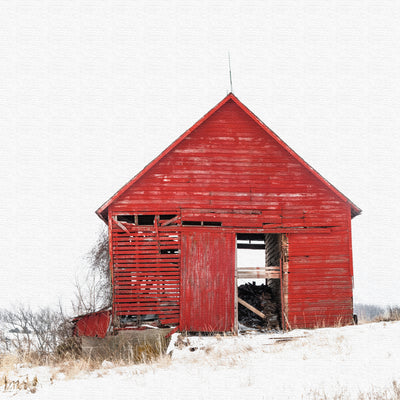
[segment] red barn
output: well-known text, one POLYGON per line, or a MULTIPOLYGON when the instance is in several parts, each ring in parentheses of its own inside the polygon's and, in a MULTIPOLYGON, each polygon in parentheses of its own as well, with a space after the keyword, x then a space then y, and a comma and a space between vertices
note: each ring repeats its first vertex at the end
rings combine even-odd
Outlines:
POLYGON ((235 97, 232 92, 187 131, 97 210, 97 214, 108 224, 109 230, 113 294, 113 323, 122 328, 156 319, 160 325, 177 325, 181 331, 238 331, 238 279, 261 279, 273 288, 279 308, 279 323, 284 330, 299 327, 328 326, 351 323, 353 315, 352 285, 353 281, 351 219, 362 211, 313 169, 235 97), (262 265, 238 265, 237 254, 242 249, 263 251, 264 257, 262 265))

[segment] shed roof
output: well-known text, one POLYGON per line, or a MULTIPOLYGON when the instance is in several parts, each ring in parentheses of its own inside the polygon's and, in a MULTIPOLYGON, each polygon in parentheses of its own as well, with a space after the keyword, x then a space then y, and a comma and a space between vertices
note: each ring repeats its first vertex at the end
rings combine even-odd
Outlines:
POLYGON ((300 163, 342 200, 350 205, 352 218, 360 214, 362 210, 324 178, 295 152, 253 113, 232 93, 230 93, 222 100, 169 146, 164 151, 128 182, 107 201, 96 211, 97 215, 107 223, 108 208, 111 204, 136 182, 164 157, 205 121, 230 100, 234 102, 250 117, 271 137, 278 143, 300 163))

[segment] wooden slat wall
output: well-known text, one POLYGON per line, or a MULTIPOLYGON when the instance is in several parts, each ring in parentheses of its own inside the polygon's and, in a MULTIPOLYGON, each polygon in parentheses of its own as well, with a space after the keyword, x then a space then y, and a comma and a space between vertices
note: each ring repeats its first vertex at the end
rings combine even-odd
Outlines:
POLYGON ((164 228, 158 228, 158 232, 152 227, 141 227, 128 226, 129 234, 116 224, 113 224, 112 235, 113 263, 113 313, 117 316, 132 315, 137 316, 151 314, 157 315, 163 324, 179 324, 180 292, 180 233, 174 227, 164 228), (178 254, 162 254, 162 250, 178 250, 178 254))

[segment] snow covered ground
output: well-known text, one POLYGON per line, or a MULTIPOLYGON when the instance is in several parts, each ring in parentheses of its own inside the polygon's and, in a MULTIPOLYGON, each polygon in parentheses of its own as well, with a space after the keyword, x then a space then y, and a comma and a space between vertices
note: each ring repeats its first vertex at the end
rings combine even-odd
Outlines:
POLYGON ((354 326, 308 330, 297 330, 286 333, 266 334, 250 332, 234 337, 190 337, 179 347, 175 347, 171 355, 153 363, 118 367, 104 361, 102 368, 92 371, 71 371, 46 367, 28 368, 22 365, 14 369, 0 371, 0 378, 6 374, 8 381, 38 380, 36 393, 23 389, 0 390, 0 398, 53 400, 62 399, 98 400, 131 398, 144 399, 343 399, 400 399, 400 322, 383 322, 354 326), (372 397, 371 392, 383 393, 382 397, 372 397), (393 381, 397 382, 394 388, 393 381))

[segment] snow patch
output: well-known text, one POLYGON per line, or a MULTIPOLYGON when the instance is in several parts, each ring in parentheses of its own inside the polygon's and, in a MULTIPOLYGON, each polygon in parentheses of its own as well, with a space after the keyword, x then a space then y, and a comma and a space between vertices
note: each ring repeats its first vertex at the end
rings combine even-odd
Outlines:
POLYGON ((61 374, 49 367, 19 367, 8 373, 10 379, 38 377, 37 393, 15 390, 0 392, 0 397, 20 399, 26 398, 46 400, 68 399, 95 400, 116 399, 131 397, 147 399, 219 399, 223 398, 238 399, 248 398, 257 399, 302 399, 331 398, 340 393, 343 399, 358 399, 360 392, 391 390, 393 380, 400 383, 400 321, 334 328, 327 328, 312 330, 295 330, 290 332, 267 334, 249 330, 238 336, 183 336, 178 333, 173 334, 166 355, 159 360, 149 364, 140 364, 121 367, 105 361, 100 369, 71 378, 61 374))

